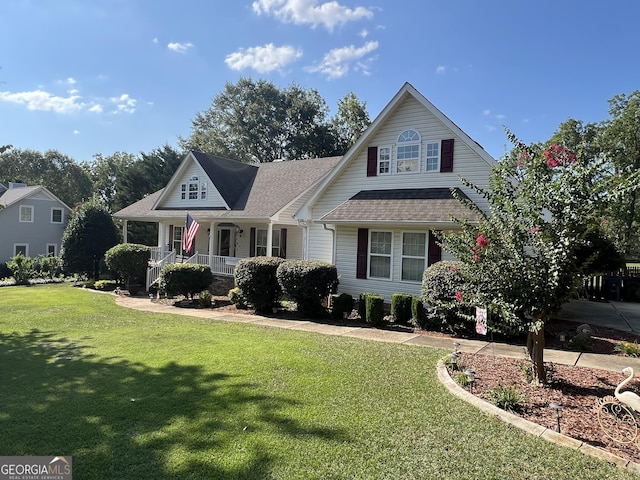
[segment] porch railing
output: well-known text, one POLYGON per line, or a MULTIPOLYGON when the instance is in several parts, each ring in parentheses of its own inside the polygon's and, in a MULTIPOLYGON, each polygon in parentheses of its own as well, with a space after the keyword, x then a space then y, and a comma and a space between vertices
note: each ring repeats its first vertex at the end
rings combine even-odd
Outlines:
POLYGON ((165 257, 158 260, 154 260, 153 253, 153 248, 152 251, 152 255, 149 267, 147 270, 146 289, 148 290, 150 286, 154 284, 157 280, 159 276, 161 270, 164 266, 168 264, 175 263, 176 257, 176 253, 173 251, 168 253, 165 257))

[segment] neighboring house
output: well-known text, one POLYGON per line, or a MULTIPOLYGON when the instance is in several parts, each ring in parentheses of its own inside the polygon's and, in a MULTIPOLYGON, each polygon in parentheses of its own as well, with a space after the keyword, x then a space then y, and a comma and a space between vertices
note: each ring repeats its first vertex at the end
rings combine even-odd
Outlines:
POLYGON ((455 188, 482 208, 487 208, 483 199, 460 183, 459 175, 485 187, 495 160, 457 126, 409 84, 405 84, 344 157, 278 162, 250 165, 197 152, 189 152, 165 188, 113 214, 126 222, 133 220, 159 223, 158 246, 153 249, 148 285, 156 279, 161 267, 168 262, 185 261, 209 264, 215 274, 231 276, 237 259, 250 256, 270 255, 296 259, 317 259, 335 263, 340 277, 339 291, 357 296, 364 291, 380 292, 388 303, 393 292, 419 295, 423 270, 445 256, 436 242, 432 231, 456 228, 449 216, 467 217, 472 222, 476 217, 451 196, 451 188, 455 188), (187 259, 179 259, 187 212, 201 225, 195 241, 197 254, 187 259))
POLYGON ((356 296, 365 291, 380 293, 389 303, 393 293, 420 294, 422 273, 431 264, 447 257, 435 241, 433 231, 456 228, 449 216, 465 217, 472 221, 478 219, 450 195, 452 187, 486 210, 486 201, 460 183, 459 176, 486 187, 495 160, 481 147, 407 82, 399 91, 328 176, 324 178, 294 217, 305 227, 309 245, 304 258, 320 259, 334 263, 340 276, 339 291, 356 296))
POLYGON ((21 253, 32 258, 41 255, 60 255, 62 236, 71 212, 70 208, 43 186, 28 186, 22 183, 9 183, 8 188, 0 183, 0 262, 5 262, 17 254, 21 253))
POLYGON ((300 259, 304 257, 305 231, 293 216, 315 185, 340 161, 339 157, 268 163, 252 165, 193 151, 187 154, 166 187, 115 213, 114 218, 124 220, 125 243, 127 221, 142 221, 159 223, 158 246, 152 249, 152 267, 148 273, 147 287, 155 281, 162 266, 168 263, 186 261, 196 263, 208 264, 216 275, 232 275, 234 266, 238 259, 249 256, 272 255, 290 259, 300 259), (187 213, 200 224, 195 241, 195 255, 184 259, 183 237, 187 213))

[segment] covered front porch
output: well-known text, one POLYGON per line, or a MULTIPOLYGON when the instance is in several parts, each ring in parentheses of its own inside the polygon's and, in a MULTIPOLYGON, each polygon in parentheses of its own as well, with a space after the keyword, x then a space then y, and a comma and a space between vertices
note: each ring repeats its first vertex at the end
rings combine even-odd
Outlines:
MULTIPOLYGON (((193 254, 185 252, 183 244, 185 225, 182 219, 167 219, 158 222, 158 246, 152 247, 147 271, 146 288, 150 287, 157 281, 163 266, 174 263, 189 263, 209 266, 215 276, 232 277, 237 263, 242 258, 257 256, 278 256, 284 258, 303 258, 303 229, 294 225, 279 224, 257 220, 249 222, 223 222, 207 221, 192 214, 200 226, 195 238, 193 254)), ((126 221, 123 230, 124 241, 127 242, 126 221)))

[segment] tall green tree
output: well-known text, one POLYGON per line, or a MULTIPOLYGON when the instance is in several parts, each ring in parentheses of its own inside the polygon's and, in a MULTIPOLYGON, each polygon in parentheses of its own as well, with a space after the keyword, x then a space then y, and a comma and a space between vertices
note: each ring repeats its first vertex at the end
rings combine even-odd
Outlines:
POLYGON ((103 259, 105 252, 115 245, 120 242, 120 235, 108 209, 102 202, 95 198, 81 205, 73 211, 62 237, 63 267, 66 273, 84 274, 98 281, 100 269, 100 263, 103 259))
MULTIPOLYGON (((603 153, 615 175, 623 177, 640 171, 640 91, 636 90, 629 95, 617 95, 609 101, 609 110, 610 118, 602 122, 600 126, 601 130, 600 143, 603 153)), ((627 191, 609 204, 606 213, 605 221, 609 234, 613 236, 619 249, 629 258, 640 259, 640 192, 635 187, 627 191)))
POLYGON ((114 200, 118 191, 120 190, 119 185, 123 180, 126 175, 126 171, 137 161, 137 157, 133 154, 122 152, 116 152, 108 157, 97 153, 92 161, 83 163, 82 166, 89 175, 92 180, 94 193, 108 208, 115 210, 114 205, 114 200))
POLYGON ((369 126, 371 122, 369 115, 366 109, 366 102, 361 102, 352 91, 338 101, 338 106, 336 114, 331 119, 331 124, 336 140, 336 153, 343 154, 353 145, 369 126))
POLYGON ((581 284, 595 256, 584 252, 593 252, 593 227, 597 222, 599 204, 611 191, 610 177, 603 174, 606 163, 578 157, 563 146, 555 144, 548 147, 538 145, 526 146, 509 134, 515 146, 511 156, 500 162, 492 171, 488 187, 484 188, 462 179, 463 183, 487 201, 489 214, 467 199, 458 199, 478 214, 479 224, 472 224, 462 219, 457 219, 462 232, 442 235, 442 247, 467 264, 470 284, 455 297, 474 306, 483 306, 500 315, 507 325, 525 330, 528 334, 527 349, 534 366, 534 381, 545 382, 544 355, 544 330, 546 321, 567 302, 581 284))
POLYGON ((266 80, 255 81, 242 77, 236 84, 227 83, 224 90, 215 97, 210 108, 197 114, 192 123, 192 132, 189 138, 180 138, 180 146, 185 150, 193 149, 250 163, 262 163, 277 160, 291 160, 341 154, 346 152, 350 128, 355 132, 361 128, 357 117, 364 116, 357 109, 363 109, 365 105, 350 97, 343 100, 346 104, 341 107, 335 120, 328 118, 328 106, 316 89, 304 89, 294 84, 282 90, 266 80))
POLYGON ((91 197, 93 193, 92 181, 85 170, 71 158, 55 150, 49 150, 43 154, 33 150, 11 149, 4 152, 0 158, 0 183, 7 184, 8 182, 21 181, 30 185, 43 185, 69 206, 72 207, 91 197))

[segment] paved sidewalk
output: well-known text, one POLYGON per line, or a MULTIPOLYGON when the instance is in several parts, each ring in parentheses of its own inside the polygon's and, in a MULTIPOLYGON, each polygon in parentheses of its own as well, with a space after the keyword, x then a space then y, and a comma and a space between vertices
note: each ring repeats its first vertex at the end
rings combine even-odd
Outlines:
MULTIPOLYGON (((192 316, 225 321, 246 323, 340 336, 354 337, 363 339, 453 350, 453 341, 449 338, 406 332, 391 331, 363 326, 343 326, 304 320, 281 319, 249 314, 235 314, 214 310, 178 308, 158 302, 152 302, 147 298, 117 296, 116 303, 124 307, 140 310, 179 315, 192 316)), ((640 358, 625 357, 545 349, 545 361, 560 364, 602 369, 619 372, 625 367, 631 366, 636 373, 640 375, 640 358)), ((496 342, 477 340, 457 339, 459 350, 466 353, 502 356, 516 358, 524 358, 524 347, 496 342)), ((574 318, 583 318, 589 307, 598 306, 605 313, 598 317, 602 321, 620 322, 618 313, 612 313, 613 309, 624 311, 620 305, 603 304, 576 301, 587 305, 578 305, 570 310, 565 310, 563 315, 574 315, 574 318)), ((640 327, 640 306, 632 310, 634 323, 637 315, 639 329, 640 327)), ((584 321, 595 326, 602 323, 584 321)), ((623 304, 627 306, 636 304, 623 304)), ((566 318, 575 321, 583 321, 566 318)))

